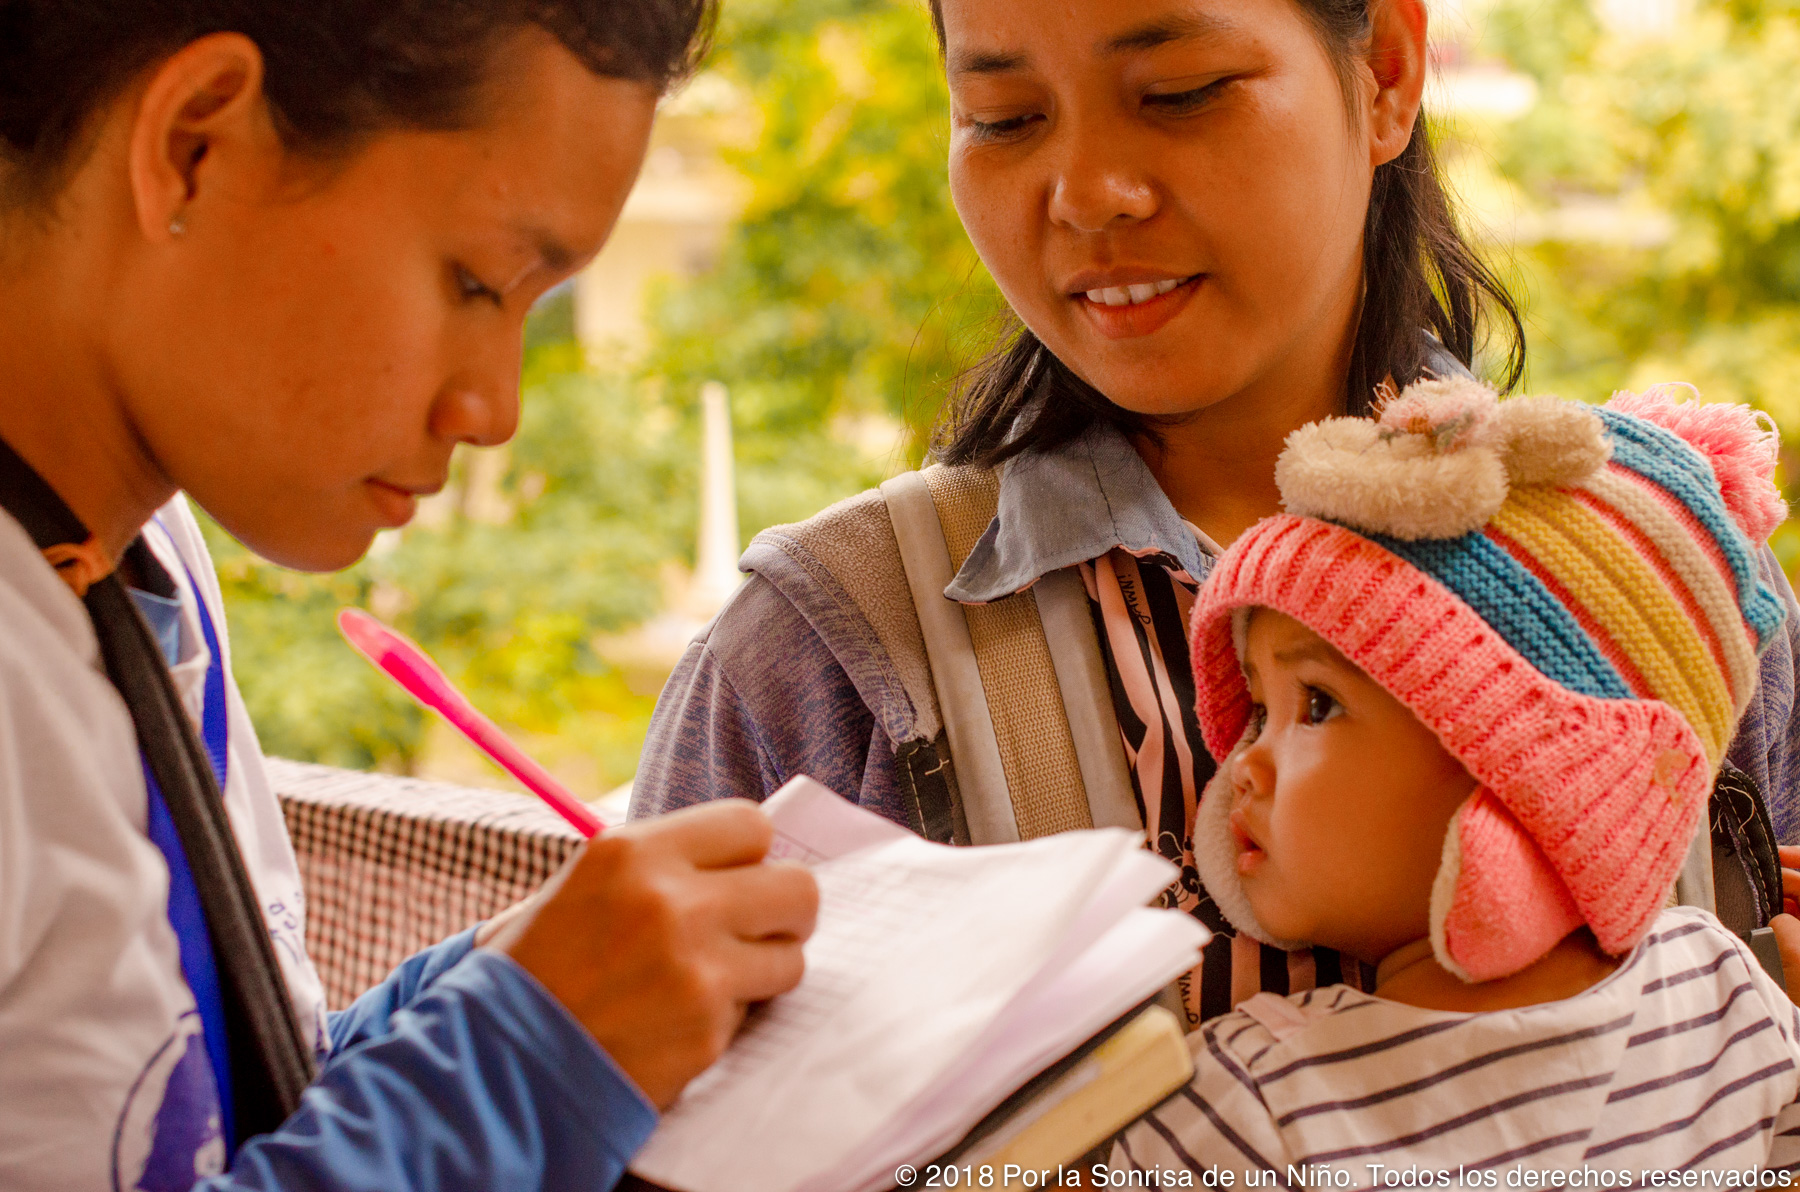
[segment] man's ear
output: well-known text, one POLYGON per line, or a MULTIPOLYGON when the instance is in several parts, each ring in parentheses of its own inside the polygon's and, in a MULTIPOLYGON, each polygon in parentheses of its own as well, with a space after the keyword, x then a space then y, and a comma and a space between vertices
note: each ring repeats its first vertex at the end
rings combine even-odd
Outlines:
POLYGON ((202 220, 220 170, 248 164, 248 159, 279 147, 263 93, 263 57, 255 42, 239 33, 217 33, 195 40, 157 66, 145 86, 131 124, 128 154, 129 181, 140 229, 147 238, 159 241, 182 235, 188 226, 202 220))
POLYGON ((1372 168, 1396 159, 1410 141, 1419 113, 1428 66, 1427 47, 1427 13, 1423 0, 1372 0, 1370 7, 1371 31, 1367 62, 1377 87, 1371 106, 1368 129, 1372 168))

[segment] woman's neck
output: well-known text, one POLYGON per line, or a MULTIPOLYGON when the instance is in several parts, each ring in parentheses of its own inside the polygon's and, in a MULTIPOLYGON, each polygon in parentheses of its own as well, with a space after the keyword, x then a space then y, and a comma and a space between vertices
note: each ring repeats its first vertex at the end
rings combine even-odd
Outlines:
POLYGON ((1538 961, 1511 976, 1470 984, 1446 970, 1436 959, 1429 937, 1415 940, 1391 952, 1377 966, 1376 996, 1420 1008, 1461 1012, 1478 1012, 1518 1008, 1566 999, 1592 988, 1618 968, 1619 960, 1601 951, 1590 930, 1583 928, 1570 934, 1538 961))
POLYGON ((0 277, 0 437, 32 467, 96 536, 110 557, 117 559, 157 509, 174 494, 175 485, 162 473, 131 422, 96 344, 80 331, 79 309, 105 301, 104 280, 94 275, 78 246, 62 246, 54 230, 35 236, 32 246, 13 245, 0 277))
POLYGON ((1290 434, 1303 425, 1343 413, 1343 394, 1348 368, 1350 332, 1346 330, 1343 343, 1306 351, 1304 357, 1291 357, 1252 386, 1184 417, 1179 423, 1158 429, 1159 443, 1139 436, 1133 444, 1177 512, 1225 548, 1254 523, 1281 511, 1280 493, 1275 481, 1275 464, 1290 434))

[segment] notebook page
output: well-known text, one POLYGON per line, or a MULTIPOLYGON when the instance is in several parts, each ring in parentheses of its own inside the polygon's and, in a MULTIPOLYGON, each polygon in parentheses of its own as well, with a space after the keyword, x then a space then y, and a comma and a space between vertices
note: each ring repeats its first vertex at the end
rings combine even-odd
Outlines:
MULTIPOLYGON (((1065 934, 1059 948, 1046 963, 1041 976, 1047 979, 1056 977, 1087 952, 1128 915, 1143 908, 1179 878, 1179 870, 1167 860, 1141 847, 1120 858, 1117 864, 1089 894, 1085 906, 1065 934)), ((1040 981, 1020 992, 1019 1001, 1023 1001, 1044 983, 1040 981)), ((1011 1015, 1016 1007, 1008 1007, 1007 1015, 1011 1015)))
POLYGON ((920 1162, 946 1152, 972 1125, 971 1111, 982 1117, 1016 1089, 1193 966, 1211 933, 1189 914, 1141 907, 1132 911, 1064 971, 1026 989, 964 1058, 884 1132, 832 1171, 804 1186, 799 1192, 869 1192, 891 1186, 893 1172, 900 1162, 920 1162))
POLYGON ((874 813, 861 808, 809 777, 797 775, 761 804, 773 824, 774 834, 769 853, 770 858, 798 861, 809 865, 893 840, 915 838, 912 832, 874 813))
POLYGON ((632 1168, 648 1180, 688 1192, 786 1192, 862 1144, 958 1058, 1055 952, 1092 891, 1139 845, 1130 833, 1108 829, 974 851, 931 845, 910 835, 819 863, 813 868, 822 888, 819 925, 806 947, 807 971, 799 989, 760 1008, 724 1058, 694 1082, 662 1123, 632 1168))

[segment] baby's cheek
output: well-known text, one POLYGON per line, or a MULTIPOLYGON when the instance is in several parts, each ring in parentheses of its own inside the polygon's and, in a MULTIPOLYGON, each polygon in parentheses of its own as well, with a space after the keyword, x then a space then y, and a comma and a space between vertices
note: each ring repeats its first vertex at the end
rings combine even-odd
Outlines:
POLYGON ((1246 893, 1257 920, 1265 930, 1275 937, 1286 939, 1310 939, 1317 916, 1308 912, 1308 906, 1294 897, 1295 891, 1282 888, 1277 882, 1246 884, 1246 893))
POLYGON ((1296 921, 1289 938, 1330 938, 1340 930, 1362 922, 1372 901, 1388 884, 1386 867, 1391 861, 1391 842, 1384 842, 1371 832, 1367 821, 1354 817, 1325 815, 1296 837, 1281 859, 1279 888, 1270 897, 1284 904, 1283 913, 1306 924, 1303 929, 1296 921))
POLYGON ((1323 918, 1329 914, 1329 877, 1319 873, 1306 857, 1283 851, 1276 845, 1265 856, 1253 872, 1242 876, 1243 890, 1260 924, 1274 936, 1289 939, 1311 939, 1323 918))

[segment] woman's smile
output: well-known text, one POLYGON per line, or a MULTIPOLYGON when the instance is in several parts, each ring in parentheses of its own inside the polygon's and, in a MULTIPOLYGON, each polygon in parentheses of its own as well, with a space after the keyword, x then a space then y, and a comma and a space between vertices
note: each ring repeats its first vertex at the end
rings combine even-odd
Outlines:
POLYGON ((1183 278, 1166 278, 1151 282, 1088 288, 1072 294, 1072 300, 1092 327, 1106 338, 1116 340, 1150 335, 1160 330, 1183 311, 1205 281, 1206 275, 1199 274, 1183 278))

